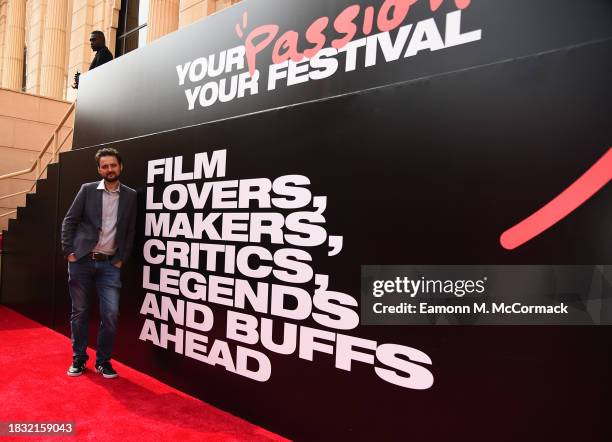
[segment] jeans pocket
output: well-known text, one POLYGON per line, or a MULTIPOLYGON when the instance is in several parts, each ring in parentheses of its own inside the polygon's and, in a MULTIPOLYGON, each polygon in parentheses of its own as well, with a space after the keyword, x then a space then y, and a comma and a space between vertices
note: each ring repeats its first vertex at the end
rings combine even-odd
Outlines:
POLYGON ((108 261, 109 265, 115 270, 117 271, 121 271, 121 268, 118 267, 109 260, 108 261))

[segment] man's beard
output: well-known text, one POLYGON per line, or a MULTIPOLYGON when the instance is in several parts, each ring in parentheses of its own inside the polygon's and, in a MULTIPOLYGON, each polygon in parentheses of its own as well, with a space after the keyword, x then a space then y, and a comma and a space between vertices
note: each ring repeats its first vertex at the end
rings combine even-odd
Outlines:
POLYGON ((110 179, 108 175, 103 179, 107 182, 112 183, 116 182, 119 178, 119 174, 116 174, 111 178, 110 179))

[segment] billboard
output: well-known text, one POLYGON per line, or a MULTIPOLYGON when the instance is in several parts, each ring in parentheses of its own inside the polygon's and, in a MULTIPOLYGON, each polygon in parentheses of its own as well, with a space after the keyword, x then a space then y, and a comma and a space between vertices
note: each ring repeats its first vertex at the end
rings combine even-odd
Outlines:
MULTIPOLYGON (((610 137, 607 120, 612 110, 606 87, 612 66, 603 55, 612 48, 608 42, 579 51, 549 55, 247 116, 115 143, 127 159, 124 182, 139 189, 138 255, 125 269, 119 359, 232 412, 293 438, 397 439, 399 419, 415 423, 409 432, 416 437, 494 437, 502 420, 511 420, 515 434, 563 435, 569 430, 550 426, 559 416, 586 415, 607 402, 598 392, 608 381, 601 371, 611 363, 605 346, 611 328, 558 325, 610 323, 611 189, 606 185, 568 216, 518 248, 504 248, 500 235, 559 195, 608 152, 610 137), (364 281, 395 280, 397 276, 456 281, 487 279, 483 301, 534 306, 565 304, 569 314, 494 312, 490 315, 424 314, 402 323, 407 315, 384 315, 375 323, 367 321, 367 301, 399 304, 398 293, 375 297, 364 281), (560 404, 575 401, 592 404, 579 410, 554 407, 540 410, 535 395, 560 404), (480 431, 459 430, 474 408, 478 408, 480 431), (480 406, 485 404, 522 403, 511 410, 480 406), (568 371, 577 375, 572 383, 565 382, 568 371), (468 324, 449 328, 428 324, 468 324), (434 425, 441 415, 448 426, 434 425), (538 424, 527 417, 538 412, 538 424)), ((61 167, 74 171, 61 180, 60 212, 66 209, 81 182, 95 177, 78 165, 90 160, 95 148, 65 154, 61 167)), ((585 434, 597 435, 601 429, 594 423, 585 434)), ((473 304, 473 293, 456 299, 473 304)))
POLYGON ((319 99, 324 99, 387 85, 434 76, 561 51, 579 50, 582 46, 611 38, 612 6, 608 0, 573 1, 566 0, 354 0, 312 1, 245 0, 237 4, 134 51, 82 76, 76 120, 75 147, 80 148, 319 99))

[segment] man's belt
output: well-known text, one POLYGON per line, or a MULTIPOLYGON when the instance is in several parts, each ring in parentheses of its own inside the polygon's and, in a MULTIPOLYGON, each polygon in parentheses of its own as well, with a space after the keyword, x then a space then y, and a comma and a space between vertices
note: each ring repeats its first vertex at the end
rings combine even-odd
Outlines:
POLYGON ((110 260, 115 256, 113 255, 107 255, 102 253, 96 252, 91 252, 87 255, 93 260, 96 261, 103 261, 110 260))

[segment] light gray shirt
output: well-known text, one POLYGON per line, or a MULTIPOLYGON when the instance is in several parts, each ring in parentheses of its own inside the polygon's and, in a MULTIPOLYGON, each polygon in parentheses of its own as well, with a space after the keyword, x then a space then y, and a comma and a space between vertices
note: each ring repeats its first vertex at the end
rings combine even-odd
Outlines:
POLYGON ((117 249, 115 240, 116 234, 120 186, 118 186, 116 190, 112 191, 107 190, 104 181, 102 179, 97 187, 97 191, 102 191, 102 224, 98 242, 92 251, 109 255, 114 255, 117 249))

